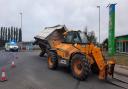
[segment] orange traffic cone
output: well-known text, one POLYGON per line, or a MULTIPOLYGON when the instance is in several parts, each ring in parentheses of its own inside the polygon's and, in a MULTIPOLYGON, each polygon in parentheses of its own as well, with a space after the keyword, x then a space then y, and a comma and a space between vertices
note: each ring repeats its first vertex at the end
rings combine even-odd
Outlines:
POLYGON ((14 62, 13 60, 11 66, 12 68, 16 66, 14 62))
POLYGON ((2 69, 2 74, 0 82, 1 81, 2 82, 7 81, 5 70, 4 66, 2 69))

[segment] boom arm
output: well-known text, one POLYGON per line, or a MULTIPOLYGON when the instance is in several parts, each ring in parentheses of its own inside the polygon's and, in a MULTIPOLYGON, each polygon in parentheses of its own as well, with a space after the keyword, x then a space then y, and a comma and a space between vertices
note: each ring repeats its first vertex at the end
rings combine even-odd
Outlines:
MULTIPOLYGON (((91 53, 99 69, 99 79, 105 79, 107 76, 109 74, 113 75, 114 68, 109 69, 111 68, 108 68, 108 64, 109 65, 115 65, 115 63, 113 60, 109 60, 107 63, 105 60, 100 49, 101 48, 99 48, 95 46, 93 45, 95 44, 90 44, 89 47, 89 52, 88 50, 89 54, 91 53), (112 71, 109 71, 109 73, 108 73, 108 69, 112 71)), ((115 66, 113 66, 113 67, 114 67, 115 66)))

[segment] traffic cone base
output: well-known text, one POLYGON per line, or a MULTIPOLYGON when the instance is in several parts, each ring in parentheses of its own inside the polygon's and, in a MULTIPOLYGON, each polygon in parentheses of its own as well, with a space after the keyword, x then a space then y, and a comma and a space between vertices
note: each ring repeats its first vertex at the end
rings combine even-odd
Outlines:
POLYGON ((1 82, 7 81, 7 78, 3 77, 5 78, 1 78, 1 82))
POLYGON ((1 80, 0 81, 2 82, 7 81, 6 74, 5 73, 5 69, 3 67, 2 72, 1 80))

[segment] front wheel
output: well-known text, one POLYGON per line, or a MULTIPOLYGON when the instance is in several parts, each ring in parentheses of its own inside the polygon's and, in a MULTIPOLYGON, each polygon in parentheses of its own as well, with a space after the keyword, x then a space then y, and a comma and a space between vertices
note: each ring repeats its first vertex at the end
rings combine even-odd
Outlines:
POLYGON ((57 54, 55 52, 51 51, 50 51, 48 55, 48 68, 54 70, 56 69, 58 65, 57 54))
POLYGON ((80 54, 76 54, 75 57, 74 55, 71 61, 71 68, 73 76, 79 80, 83 80, 87 79, 88 75, 90 71, 90 66, 88 61, 85 57, 85 56, 80 54))

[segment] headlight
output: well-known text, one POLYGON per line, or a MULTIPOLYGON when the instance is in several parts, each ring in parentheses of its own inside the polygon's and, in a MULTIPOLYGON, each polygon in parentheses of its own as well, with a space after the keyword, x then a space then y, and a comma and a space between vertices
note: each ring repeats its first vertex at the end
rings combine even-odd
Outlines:
POLYGON ((13 46, 10 46, 10 48, 13 48, 13 46))

